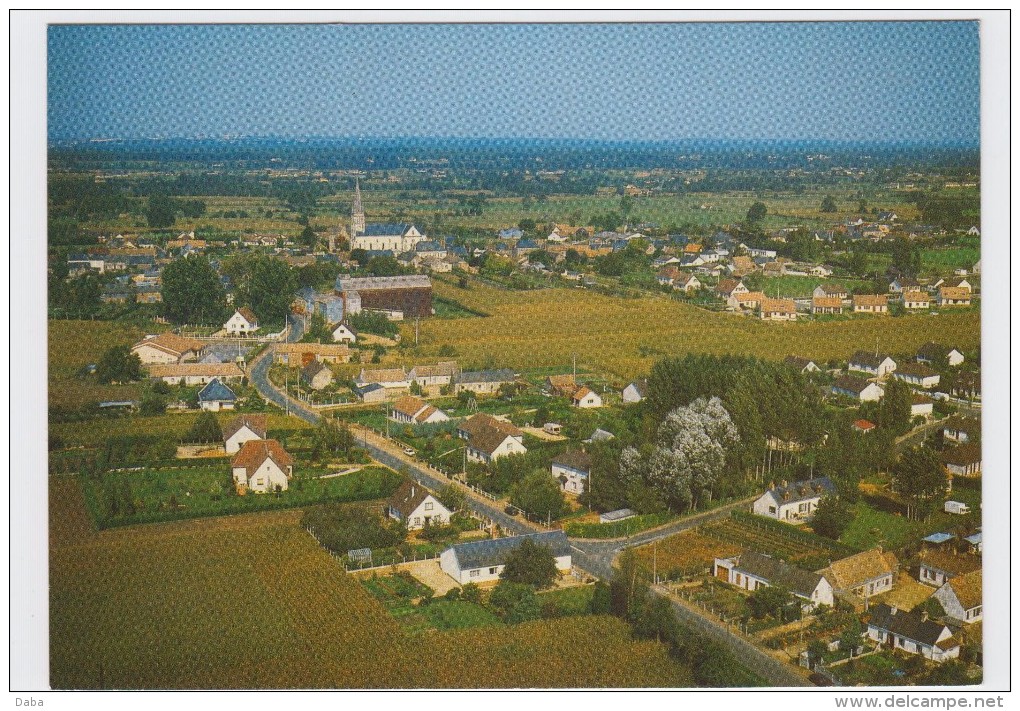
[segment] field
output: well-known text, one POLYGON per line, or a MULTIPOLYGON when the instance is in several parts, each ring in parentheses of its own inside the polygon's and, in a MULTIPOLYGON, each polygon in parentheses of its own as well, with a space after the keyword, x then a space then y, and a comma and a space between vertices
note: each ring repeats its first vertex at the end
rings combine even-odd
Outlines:
POLYGON ((69 407, 76 407, 88 402, 100 401, 137 399, 141 393, 139 385, 102 385, 76 377, 77 373, 86 365, 95 364, 106 350, 115 345, 131 345, 146 334, 140 327, 119 322, 48 320, 48 401, 50 406, 59 405, 69 407))
POLYGON ((653 571, 653 566, 660 577, 678 577, 702 572, 711 569, 714 558, 726 558, 742 551, 740 547, 703 534, 695 528, 664 539, 653 546, 647 545, 635 549, 640 567, 650 577, 653 571))
POLYGON ((851 279, 821 279, 811 276, 786 275, 778 277, 769 277, 764 279, 763 292, 768 296, 778 298, 810 298, 814 290, 818 285, 823 283, 836 286, 844 286, 852 291, 856 288, 860 288, 864 281, 851 279))
MULTIPOLYGON (((494 364, 519 369, 544 366, 568 367, 576 353, 579 365, 618 377, 618 384, 648 372, 653 363, 662 357, 695 352, 753 355, 775 360, 793 354, 818 360, 845 359, 864 344, 875 345, 892 353, 911 352, 938 333, 940 339, 970 350, 979 344, 980 312, 974 311, 941 314, 936 317, 900 318, 879 317, 830 322, 767 323, 733 314, 713 313, 663 297, 611 298, 582 289, 550 289, 531 291, 499 290, 472 279, 466 291, 439 279, 433 282, 436 294, 492 316, 485 318, 455 319, 432 319, 421 322, 419 357, 438 358, 440 346, 453 346, 464 369, 494 364)), ((404 338, 413 338, 413 325, 404 324, 404 338)))
POLYGON ((942 511, 937 512, 925 521, 911 521, 904 516, 879 510, 863 501, 857 503, 855 509, 855 518, 840 538, 840 543, 857 548, 865 548, 880 544, 888 548, 898 548, 918 540, 934 532, 948 530, 965 523, 980 526, 981 490, 956 486, 948 498, 966 503, 971 507, 972 513, 968 516, 948 514, 942 511))
POLYGON ((566 618, 507 627, 484 627, 429 635, 427 653, 422 649, 420 636, 406 634, 397 621, 298 526, 299 510, 125 528, 97 533, 92 530, 73 479, 50 479, 50 668, 54 688, 337 688, 680 687, 692 684, 689 672, 669 658, 663 645, 632 640, 627 624, 609 617, 566 618))

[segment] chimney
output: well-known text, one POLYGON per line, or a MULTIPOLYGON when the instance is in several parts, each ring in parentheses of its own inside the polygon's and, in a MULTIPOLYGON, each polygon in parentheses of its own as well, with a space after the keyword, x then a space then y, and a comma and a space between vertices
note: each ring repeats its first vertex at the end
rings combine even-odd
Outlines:
POLYGON ((774 481, 770 481, 769 486, 769 490, 775 490, 776 486, 776 485, 774 481))
POLYGON ((412 485, 410 492, 410 496, 413 498, 415 494, 415 487, 412 485))
POLYGON ((929 617, 929 613, 925 610, 921 612, 921 621, 924 622, 928 621, 929 617))
POLYGON ((785 488, 788 484, 787 479, 786 481, 785 479, 781 481, 781 486, 785 488))
POLYGON ((890 608, 890 614, 892 615, 896 615, 898 611, 898 607, 895 605, 891 605, 890 608))

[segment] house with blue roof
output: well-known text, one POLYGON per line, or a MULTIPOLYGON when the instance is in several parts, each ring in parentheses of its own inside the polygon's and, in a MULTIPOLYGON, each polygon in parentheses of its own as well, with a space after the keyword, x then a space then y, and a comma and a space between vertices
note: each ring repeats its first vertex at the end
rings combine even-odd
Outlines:
POLYGON ((217 412, 223 410, 230 410, 234 409, 237 398, 234 392, 217 378, 213 378, 199 393, 198 398, 201 409, 208 411, 217 412))
POLYGON ((526 540, 549 549, 555 561, 557 570, 563 573, 570 572, 572 564, 571 549, 566 534, 561 530, 496 539, 476 541, 454 545, 443 551, 440 556, 440 568, 460 584, 490 582, 500 578, 509 555, 526 540))

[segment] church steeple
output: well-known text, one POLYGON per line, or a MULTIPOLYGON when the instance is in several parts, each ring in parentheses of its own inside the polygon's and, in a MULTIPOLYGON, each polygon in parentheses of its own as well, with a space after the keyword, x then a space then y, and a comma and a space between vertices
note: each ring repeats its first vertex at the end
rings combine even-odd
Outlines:
POLYGON ((365 219, 360 190, 360 182, 356 177, 356 183, 354 197, 352 206, 351 225, 351 237, 357 236, 365 231, 365 219))

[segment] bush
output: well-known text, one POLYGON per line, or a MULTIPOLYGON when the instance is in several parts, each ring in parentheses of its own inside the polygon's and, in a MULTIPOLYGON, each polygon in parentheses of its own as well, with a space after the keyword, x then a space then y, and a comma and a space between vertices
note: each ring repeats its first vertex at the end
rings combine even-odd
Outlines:
POLYGON ((480 604, 482 599, 481 590, 477 584, 473 583, 468 583, 463 586, 460 596, 462 600, 476 604, 480 604))

